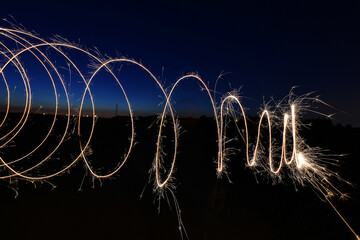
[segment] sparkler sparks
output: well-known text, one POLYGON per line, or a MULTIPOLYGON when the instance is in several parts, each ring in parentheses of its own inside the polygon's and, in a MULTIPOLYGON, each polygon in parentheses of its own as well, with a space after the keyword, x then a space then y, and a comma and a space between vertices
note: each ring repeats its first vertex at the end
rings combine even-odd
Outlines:
MULTIPOLYGON (((17 177, 32 181, 48 179, 60 175, 82 160, 91 175, 97 179, 109 178, 115 175, 122 168, 129 158, 134 145, 135 133, 134 117, 131 104, 124 87, 112 68, 113 64, 125 63, 134 65, 147 74, 160 89, 166 102, 160 117, 159 127, 156 144, 156 152, 151 173, 155 174, 154 187, 161 195, 164 191, 169 190, 174 199, 177 210, 179 207, 170 185, 176 163, 177 156, 179 128, 171 101, 174 92, 181 82, 189 80, 198 81, 209 97, 215 119, 218 144, 217 171, 219 176, 226 172, 227 154, 231 149, 227 149, 226 126, 227 128, 226 116, 236 116, 235 106, 241 110, 237 113, 242 114, 242 121, 237 121, 236 125, 242 122, 244 127, 236 127, 245 144, 246 165, 256 171, 261 168, 272 178, 279 179, 286 174, 295 182, 313 187, 331 206, 342 220, 358 239, 360 238, 333 204, 330 197, 343 196, 342 192, 332 183, 332 179, 343 181, 336 173, 327 169, 325 164, 318 161, 317 152, 306 144, 299 134, 298 129, 300 123, 298 117, 301 111, 302 101, 309 100, 315 100, 307 96, 296 98, 289 96, 287 100, 278 104, 275 111, 266 108, 261 112, 254 144, 250 142, 247 116, 240 97, 235 94, 229 94, 223 98, 218 106, 209 88, 202 78, 195 74, 186 75, 178 79, 168 92, 152 72, 139 62, 125 58, 104 59, 78 46, 64 41, 54 40, 50 42, 24 30, 0 28, 0 36, 6 40, 0 43, 0 51, 1 57, 4 62, 0 67, 0 73, 5 86, 6 94, 6 110, 0 127, 5 126, 10 110, 12 98, 9 87, 8 69, 15 69, 20 76, 25 94, 25 101, 20 118, 16 124, 0 137, 1 144, 0 148, 4 148, 15 140, 23 130, 30 117, 34 96, 32 80, 21 60, 22 56, 27 54, 36 60, 45 71, 52 87, 54 102, 54 109, 52 123, 41 141, 24 155, 15 159, 8 159, 4 156, 0 156, 1 165, 2 169, 0 179, 9 179, 17 177), (94 170, 87 156, 89 151, 92 138, 94 133, 97 114, 91 89, 93 80, 102 70, 106 71, 114 80, 124 96, 128 110, 131 131, 128 148, 123 158, 119 160, 117 166, 107 173, 101 173, 94 170), (71 93, 68 92, 67 82, 56 62, 49 57, 49 51, 56 53, 73 69, 81 80, 84 87, 77 115, 77 124, 73 124, 72 117, 74 113, 72 107, 71 93), (59 153, 68 138, 77 139, 79 146, 76 156, 62 168, 40 174, 35 172, 51 160, 55 155, 59 153), (174 139, 172 161, 169 169, 164 168, 164 156, 162 148, 162 142, 165 120, 168 114, 172 122, 174 139), (61 115, 66 115, 64 128, 49 152, 29 165, 29 159, 33 159, 33 155, 46 145, 55 130, 57 121, 61 115), (89 78, 67 54, 67 50, 80 52, 92 61, 94 68, 89 78), (83 119, 87 97, 90 104, 91 124, 89 134, 83 134, 83 119), (273 132, 275 128, 282 128, 282 145, 275 144, 273 132), (60 93, 65 96, 65 114, 60 114, 60 93), (268 139, 263 140, 263 132, 266 127, 268 139), (14 50, 10 50, 13 45, 18 47, 14 50), (72 132, 74 125, 77 131, 72 132), (264 141, 268 146, 264 148, 264 141), (266 151, 268 156, 264 157, 266 151), (276 163, 278 156, 280 160, 276 163)), ((183 225, 178 211, 179 227, 183 225)))

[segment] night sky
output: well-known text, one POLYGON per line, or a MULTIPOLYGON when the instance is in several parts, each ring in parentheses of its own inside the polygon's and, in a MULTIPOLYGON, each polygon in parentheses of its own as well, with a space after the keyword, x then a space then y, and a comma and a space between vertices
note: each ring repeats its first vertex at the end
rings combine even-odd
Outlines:
MULTIPOLYGON (((240 94, 246 98, 245 103, 252 113, 256 113, 263 102, 263 96, 266 102, 272 97, 278 100, 286 96, 292 87, 297 86, 295 93, 301 95, 312 91, 329 104, 349 114, 344 114, 332 109, 325 109, 325 114, 337 113, 334 118, 344 125, 359 126, 360 118, 359 102, 360 76, 359 64, 360 48, 360 28, 359 3, 355 1, 341 3, 337 1, 315 2, 280 2, 276 3, 263 1, 240 2, 206 1, 172 1, 166 2, 140 1, 59 1, 55 2, 29 1, 8 1, 1 6, 1 17, 22 25, 28 30, 34 30, 43 38, 48 39, 56 34, 90 48, 97 47, 101 53, 113 57, 124 56, 141 62, 153 72, 168 87, 179 77, 196 71, 208 84, 212 90, 219 73, 226 73, 218 86, 219 97, 233 89, 242 88, 240 94)), ((157 97, 162 94, 150 80, 140 74, 136 80, 122 81, 133 105, 134 112, 141 114, 158 113, 157 105, 164 100, 157 97)), ((197 117, 204 114, 210 115, 211 111, 207 96, 201 93, 197 83, 189 81, 181 85, 174 95, 178 112, 197 117)), ((113 99, 115 95, 122 95, 98 81, 93 89, 99 91, 96 95, 97 108, 114 112, 116 103, 127 112, 120 100, 113 99)), ((2 26, 8 26, 4 21, 2 26)))

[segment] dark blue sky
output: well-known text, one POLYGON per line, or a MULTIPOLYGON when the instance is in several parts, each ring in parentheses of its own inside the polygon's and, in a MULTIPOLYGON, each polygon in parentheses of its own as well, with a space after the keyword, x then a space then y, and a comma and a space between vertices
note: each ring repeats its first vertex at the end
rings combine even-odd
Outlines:
MULTIPOLYGON (((173 1, 163 2, 143 1, 57 1, 52 2, 18 1, 11 3, 2 3, 0 11, 1 18, 7 18, 11 15, 29 30, 35 30, 42 37, 50 37, 57 34, 77 43, 79 38, 81 43, 89 48, 96 46, 103 53, 115 57, 119 54, 142 62, 157 76, 161 76, 167 87, 185 73, 197 72, 213 87, 217 76, 223 71, 228 73, 219 86, 219 91, 224 93, 234 88, 242 87, 242 94, 250 99, 245 104, 255 112, 262 102, 263 97, 280 99, 286 95, 293 86, 299 86, 295 93, 302 94, 314 91, 326 102, 349 113, 349 115, 340 114, 335 117, 343 123, 360 126, 360 21, 360 5, 358 1, 308 1, 276 2, 268 1, 214 1, 173 1)), ((147 85, 147 80, 136 79, 125 84, 133 103, 134 110, 139 112, 154 109, 161 100, 157 97, 160 93, 154 85, 147 85), (138 92, 139 85, 145 90, 138 92)), ((209 110, 206 96, 198 91, 196 83, 187 83, 179 87, 176 99, 181 113, 181 107, 190 107, 193 114, 201 114, 209 110)), ((98 99, 105 99, 99 104, 105 108, 114 109, 115 102, 106 98, 113 95, 107 91, 102 91, 101 83, 95 83, 98 99)), ((328 109, 330 114, 335 110, 328 109)))

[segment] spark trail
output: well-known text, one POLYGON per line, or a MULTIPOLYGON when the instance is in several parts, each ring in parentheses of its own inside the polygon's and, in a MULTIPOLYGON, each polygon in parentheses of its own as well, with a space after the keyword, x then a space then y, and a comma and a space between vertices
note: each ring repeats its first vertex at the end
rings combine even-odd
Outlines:
MULTIPOLYGON (((227 169, 228 154, 231 150, 226 147, 227 139, 226 135, 227 119, 230 115, 235 118, 239 113, 242 117, 243 129, 237 125, 238 132, 245 144, 246 165, 255 171, 259 169, 265 170, 269 176, 275 179, 281 179, 282 175, 287 174, 295 182, 312 187, 327 201, 358 240, 360 238, 334 205, 331 198, 344 195, 333 183, 333 179, 343 181, 338 174, 327 169, 326 165, 318 160, 315 149, 309 147, 298 133, 299 117, 305 101, 320 101, 307 95, 297 98, 290 94, 286 99, 276 105, 276 111, 270 111, 270 107, 265 107, 260 116, 255 141, 250 142, 248 126, 248 119, 240 97, 236 94, 229 93, 221 100, 218 106, 215 100, 215 96, 201 77, 195 74, 186 75, 178 79, 167 92, 164 87, 151 71, 139 62, 125 58, 106 59, 81 47, 59 38, 47 41, 34 34, 21 29, 13 28, 0 28, 0 58, 1 62, 0 73, 6 92, 4 116, 0 123, 0 129, 6 127, 6 132, 1 132, 0 139, 0 150, 13 143, 23 130, 30 117, 34 94, 32 80, 22 60, 24 55, 30 57, 42 67, 49 81, 54 100, 51 124, 42 140, 25 154, 15 159, 8 159, 2 154, 0 158, 0 179, 22 178, 30 181, 45 180, 63 174, 78 162, 82 161, 91 175, 95 178, 108 178, 114 176, 126 163, 133 149, 135 136, 135 127, 133 110, 125 89, 113 69, 113 64, 128 64, 136 66, 139 70, 145 72, 160 90, 166 102, 160 117, 156 146, 156 152, 151 172, 155 175, 154 182, 155 190, 163 197, 163 191, 169 190, 174 199, 177 210, 178 205, 170 185, 177 159, 179 128, 171 101, 174 91, 184 81, 197 81, 207 94, 213 111, 216 127, 218 147, 217 162, 217 172, 220 177, 227 169), (108 73, 121 91, 127 105, 131 130, 128 148, 123 158, 119 158, 119 162, 116 167, 106 173, 96 172, 88 159, 88 153, 95 128, 97 114, 91 89, 93 80, 102 71, 108 73), (10 127, 6 124, 11 110, 12 93, 9 87, 14 72, 19 75, 23 86, 25 97, 20 117, 17 122, 10 127), (61 167, 41 174, 36 171, 62 151, 62 147, 69 138, 75 139, 78 143, 78 149, 70 161, 61 167), (68 89, 67 80, 61 72, 61 68, 57 62, 58 58, 62 58, 69 68, 74 69, 83 86, 80 103, 74 114, 74 104, 68 89), (165 120, 170 116, 174 138, 173 153, 169 170, 164 168, 164 156, 162 147, 163 131, 165 120), (29 161, 41 148, 48 147, 47 143, 52 136, 58 117, 65 115, 66 119, 62 130, 46 155, 34 161, 29 161), (71 50, 86 56, 92 63, 92 71, 89 78, 88 71, 84 73, 77 62, 70 57, 71 50), (91 126, 87 135, 82 133, 84 110, 86 99, 90 102, 91 126), (273 128, 282 130, 281 146, 274 144, 273 128), (60 95, 65 96, 65 110, 60 114, 60 95), (267 128, 267 147, 263 147, 262 131, 267 128), (59 57, 55 60, 51 58, 49 51, 59 57), (267 151, 266 164, 262 159, 267 151), (77 119, 75 123, 72 119, 73 115, 77 119)), ((179 227, 183 225, 178 211, 179 227)))

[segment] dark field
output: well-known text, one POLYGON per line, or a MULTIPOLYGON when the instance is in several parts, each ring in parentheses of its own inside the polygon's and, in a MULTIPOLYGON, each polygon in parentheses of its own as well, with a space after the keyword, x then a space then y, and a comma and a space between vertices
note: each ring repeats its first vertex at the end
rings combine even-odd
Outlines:
MULTIPOLYGON (((67 173, 49 180, 56 188, 44 181, 33 183, 19 179, 11 181, 2 180, 0 190, 0 233, 1 239, 181 239, 175 210, 172 197, 168 194, 168 202, 162 198, 159 214, 158 210, 159 202, 157 196, 152 192, 153 182, 148 183, 151 166, 155 154, 157 127, 154 117, 136 119, 136 144, 128 161, 120 171, 110 179, 92 181, 81 160, 67 173), (17 189, 19 195, 14 199, 15 192, 9 186, 17 189)), ((236 152, 229 164, 229 172, 230 184, 226 175, 219 180, 216 175, 216 162, 217 150, 215 122, 210 118, 203 117, 199 119, 181 119, 182 132, 180 136, 177 170, 174 175, 176 188, 175 193, 181 209, 182 219, 190 239, 356 239, 327 202, 321 201, 310 187, 294 186, 291 180, 285 177, 283 183, 273 185, 271 180, 260 174, 254 175, 251 169, 245 167, 244 151, 236 152)), ((310 120, 311 127, 300 131, 309 146, 332 150, 327 154, 349 154, 340 158, 341 166, 335 169, 346 179, 356 184, 360 184, 359 165, 360 128, 334 126, 328 120, 310 120)), ((129 128, 127 119, 118 117, 113 119, 98 119, 90 158, 95 169, 102 167, 104 172, 116 165, 116 160, 123 155, 128 146, 129 128)), ((344 187, 353 199, 342 201, 334 199, 334 203, 355 231, 360 231, 360 196, 358 185, 354 188, 344 187)), ((56 155, 56 159, 36 172, 40 175, 65 166, 74 149, 78 148, 76 140, 69 140, 61 150, 63 155, 56 155)), ((32 136, 41 135, 41 128, 37 127, 33 130, 28 130, 13 143, 17 146, 2 149, 2 156, 13 157, 20 153, 32 136)), ((60 129, 55 131, 45 148, 39 152, 39 156, 56 143, 60 129)), ((41 120, 34 116, 32 120, 38 121, 39 125, 46 126, 51 119, 41 120)), ((171 149, 165 140, 165 151, 169 152, 168 161, 171 156, 171 149)), ((241 143, 233 147, 244 148, 241 143)), ((230 127, 228 134, 235 133, 230 127)), ((85 127, 90 123, 84 120, 85 127)), ((60 119, 58 125, 64 124, 60 119)))

